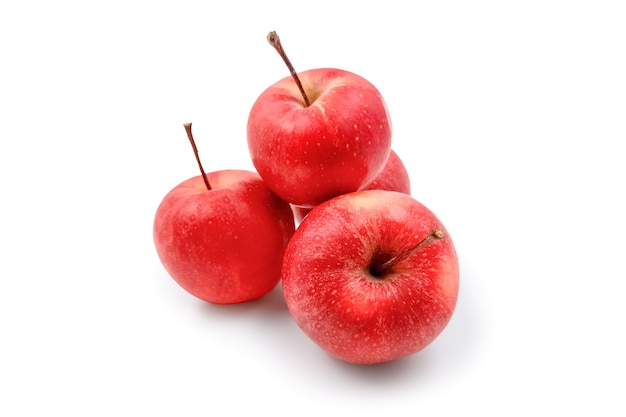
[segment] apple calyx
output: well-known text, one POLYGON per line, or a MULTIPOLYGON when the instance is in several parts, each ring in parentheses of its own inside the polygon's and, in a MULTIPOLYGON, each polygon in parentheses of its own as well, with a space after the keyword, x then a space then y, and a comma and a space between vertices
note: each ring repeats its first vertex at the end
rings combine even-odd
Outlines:
POLYGON ((183 125, 186 131, 188 137, 193 149, 195 156, 197 162, 206 187, 209 191, 212 189, 208 180, 208 178, 202 166, 199 156, 198 150, 193 137, 192 130, 192 123, 184 123, 183 125))
POLYGON ((381 278, 396 265, 430 244, 445 237, 445 235, 441 229, 435 228, 427 236, 414 246, 406 251, 397 255, 386 261, 380 264, 374 264, 370 269, 371 275, 377 278, 381 278))
POLYGON ((295 81, 304 99, 305 107, 309 107, 311 103, 295 70, 293 66, 287 56, 282 46, 280 39, 278 35, 274 30, 267 35, 267 39, 269 43, 279 54, 287 66, 289 70, 291 75, 295 81))

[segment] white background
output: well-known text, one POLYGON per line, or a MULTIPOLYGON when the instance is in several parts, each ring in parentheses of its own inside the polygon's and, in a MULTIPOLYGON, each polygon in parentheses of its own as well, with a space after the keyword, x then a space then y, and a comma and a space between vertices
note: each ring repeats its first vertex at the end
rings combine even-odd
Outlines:
POLYGON ((229 415, 255 411, 281 415, 357 413, 361 415, 569 415, 624 415, 624 323, 625 257, 626 13, 621 1, 449 1, 423 2, 273 1, 269 2, 131 1, 85 2, 5 1, 0 10, 0 415, 229 415), (205 169, 251 168, 244 131, 250 106, 261 91, 288 72, 264 36, 276 29, 297 71, 328 66, 354 71, 375 83, 387 101, 394 127, 393 146, 409 169, 414 197, 434 210, 452 234, 461 263, 461 292, 455 316, 441 336, 424 351, 400 361, 369 367, 347 365, 329 357, 301 333, 285 309, 280 287, 261 301, 235 306, 210 306, 185 293, 162 269, 152 243, 152 220, 159 202, 171 187, 199 172, 181 123, 192 122, 205 169))

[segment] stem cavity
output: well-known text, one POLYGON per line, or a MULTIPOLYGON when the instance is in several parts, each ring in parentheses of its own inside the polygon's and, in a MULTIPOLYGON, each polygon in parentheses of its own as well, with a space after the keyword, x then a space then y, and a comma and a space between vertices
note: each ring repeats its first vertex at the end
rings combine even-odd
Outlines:
POLYGON ((424 239, 414 246, 406 251, 394 257, 379 265, 373 265, 370 271, 374 277, 382 277, 396 265, 432 243, 445 237, 445 235, 441 229, 435 228, 424 239))

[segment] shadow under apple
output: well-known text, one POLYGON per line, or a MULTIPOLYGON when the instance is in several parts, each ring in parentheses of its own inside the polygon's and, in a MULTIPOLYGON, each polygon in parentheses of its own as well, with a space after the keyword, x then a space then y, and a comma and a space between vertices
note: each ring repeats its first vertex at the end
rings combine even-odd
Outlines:
POLYGON ((280 283, 274 289, 264 296, 260 298, 242 303, 230 304, 213 304, 199 300, 201 309, 213 317, 222 317, 243 316, 253 314, 256 316, 271 317, 290 317, 280 283))

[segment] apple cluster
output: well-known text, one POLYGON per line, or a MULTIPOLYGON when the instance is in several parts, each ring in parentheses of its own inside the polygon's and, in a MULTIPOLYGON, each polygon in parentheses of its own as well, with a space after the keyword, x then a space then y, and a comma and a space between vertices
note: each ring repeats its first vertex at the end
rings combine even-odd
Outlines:
POLYGON ((247 125, 248 150, 256 171, 226 170, 204 173, 189 124, 184 124, 202 174, 180 183, 165 196, 155 214, 153 236, 158 256, 169 275, 190 294, 213 304, 243 303, 263 297, 281 283, 287 309, 301 330, 317 345, 332 356, 351 363, 370 364, 394 360, 420 351, 442 332, 452 316, 458 296, 459 270, 455 247, 444 225, 431 210, 412 197, 409 176, 400 156, 391 149, 392 128, 389 112, 380 91, 365 78, 343 69, 323 68, 296 73, 284 52, 277 34, 271 31, 267 39, 283 59, 292 73, 264 90, 251 107, 247 125))

